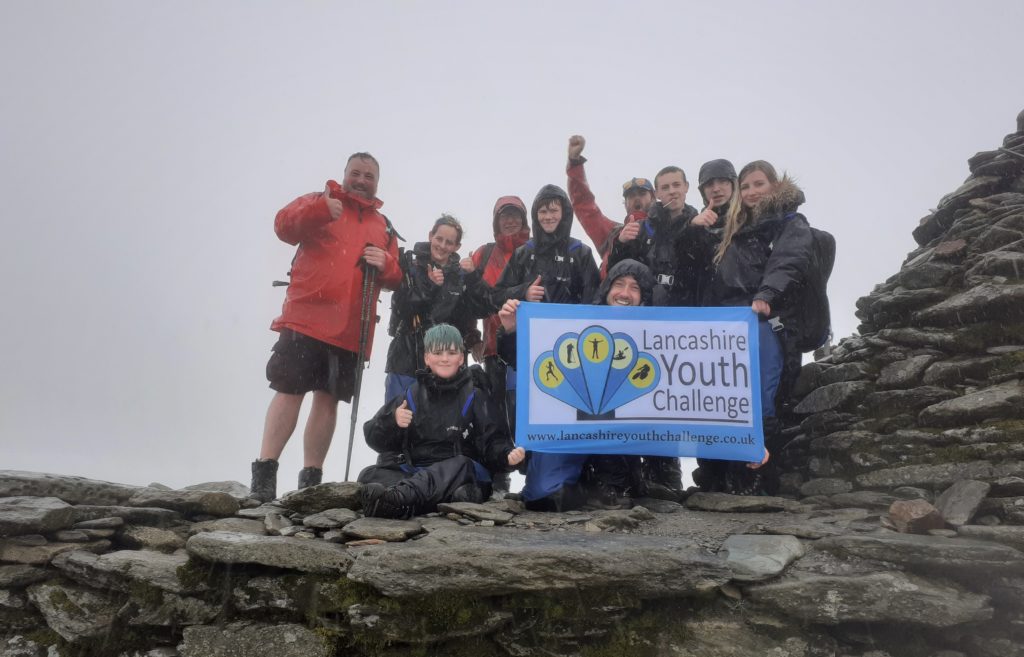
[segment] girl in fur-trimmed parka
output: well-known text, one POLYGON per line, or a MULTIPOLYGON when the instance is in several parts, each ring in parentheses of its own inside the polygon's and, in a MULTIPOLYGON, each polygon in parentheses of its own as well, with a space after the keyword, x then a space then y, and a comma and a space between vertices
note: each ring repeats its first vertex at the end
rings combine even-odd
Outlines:
POLYGON ((464 345, 460 331, 449 324, 437 324, 426 331, 423 340, 425 369, 417 371, 416 381, 404 394, 389 401, 363 426, 367 445, 381 453, 400 454, 399 462, 368 466, 356 478, 362 484, 361 497, 364 515, 371 517, 400 518, 436 511, 437 505, 444 502, 481 502, 491 494, 492 474, 511 470, 526 457, 523 448, 514 446, 502 424, 498 422, 494 405, 485 391, 476 385, 472 374, 464 365, 464 345))
POLYGON ((687 232, 691 239, 680 241, 680 249, 704 249, 701 257, 710 258, 714 273, 702 301, 705 306, 749 306, 759 317, 760 370, 762 415, 766 446, 765 460, 758 465, 719 460, 697 459, 700 465, 693 478, 702 489, 743 494, 773 493, 777 485, 773 464, 763 468, 778 438, 775 402, 785 359, 781 319, 808 271, 812 256, 813 239, 807 220, 796 210, 806 200, 802 191, 788 175, 780 179, 771 163, 759 160, 747 164, 739 173, 737 190, 727 215, 720 242, 711 237, 698 216, 687 232))

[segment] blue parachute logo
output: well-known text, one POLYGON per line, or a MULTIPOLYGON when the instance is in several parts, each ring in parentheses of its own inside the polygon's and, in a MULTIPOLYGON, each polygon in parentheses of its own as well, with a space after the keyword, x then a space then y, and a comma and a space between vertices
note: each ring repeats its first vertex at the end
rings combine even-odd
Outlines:
POLYGON ((660 381, 661 371, 656 359, 646 352, 639 352, 632 337, 623 333, 612 334, 603 327, 594 325, 576 333, 569 332, 557 337, 552 350, 543 352, 535 361, 533 367, 533 380, 540 390, 579 410, 592 415, 601 415, 651 392, 660 381))

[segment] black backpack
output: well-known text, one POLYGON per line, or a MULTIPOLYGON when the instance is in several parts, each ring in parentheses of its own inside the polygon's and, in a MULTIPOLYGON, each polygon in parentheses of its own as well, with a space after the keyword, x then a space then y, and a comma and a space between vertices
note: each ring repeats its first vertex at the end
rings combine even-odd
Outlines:
MULTIPOLYGON (((805 353, 813 351, 826 344, 832 335, 827 284, 834 266, 836 251, 836 242, 834 237, 825 231, 810 226, 810 231, 813 239, 811 259, 803 282, 794 292, 782 319, 784 324, 793 329, 791 336, 795 347, 800 351, 805 353)), ((796 217, 804 217, 796 212, 786 216, 787 220, 796 217)))

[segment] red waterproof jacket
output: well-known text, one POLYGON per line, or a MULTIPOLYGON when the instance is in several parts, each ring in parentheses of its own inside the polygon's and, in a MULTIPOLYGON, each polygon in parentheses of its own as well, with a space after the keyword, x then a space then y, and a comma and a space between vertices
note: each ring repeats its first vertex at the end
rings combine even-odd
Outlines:
POLYGON ((401 281, 396 238, 386 219, 378 210, 383 203, 378 199, 368 199, 345 191, 334 181, 328 181, 332 197, 343 202, 344 212, 333 222, 322 193, 311 193, 298 198, 279 211, 275 220, 275 232, 282 241, 299 247, 292 265, 291 276, 281 316, 273 321, 271 328, 276 331, 286 328, 356 353, 359 347, 363 279, 362 254, 366 244, 377 246, 388 252, 385 267, 378 274, 370 296, 369 312, 373 313, 365 356, 369 358, 377 309, 377 301, 381 287, 394 290, 401 281))
MULTIPOLYGON (((526 206, 518 196, 503 196, 498 199, 494 206, 492 222, 495 241, 492 246, 487 244, 473 252, 472 259, 477 270, 482 270, 482 278, 490 286, 494 286, 515 250, 530 239, 529 221, 524 221, 524 228, 520 233, 511 236, 501 235, 497 217, 503 208, 510 205, 518 208, 527 216, 526 206)), ((496 344, 497 331, 501 324, 497 314, 484 318, 483 325, 484 357, 497 355, 496 344)))
POLYGON ((597 205, 596 201, 587 181, 584 167, 585 157, 575 161, 570 160, 567 164, 568 187, 567 191, 575 214, 587 235, 591 240, 601 258, 600 274, 602 279, 606 276, 608 257, 607 240, 612 231, 621 224, 605 216, 597 205))

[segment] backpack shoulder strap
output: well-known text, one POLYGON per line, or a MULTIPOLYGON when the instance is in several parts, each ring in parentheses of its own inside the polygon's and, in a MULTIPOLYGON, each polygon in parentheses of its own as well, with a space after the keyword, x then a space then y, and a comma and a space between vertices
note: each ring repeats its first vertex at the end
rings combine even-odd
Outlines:
POLYGON ((481 270, 486 269, 493 254, 496 244, 492 242, 485 245, 482 248, 483 251, 481 259, 481 264, 480 266, 481 270))
POLYGON ((384 220, 386 229, 386 233, 389 237, 389 241, 388 245, 390 246, 392 240, 396 238, 400 241, 405 242, 405 238, 400 235, 388 217, 378 211, 378 213, 384 220))

